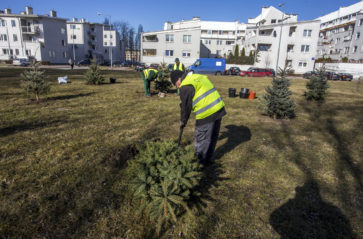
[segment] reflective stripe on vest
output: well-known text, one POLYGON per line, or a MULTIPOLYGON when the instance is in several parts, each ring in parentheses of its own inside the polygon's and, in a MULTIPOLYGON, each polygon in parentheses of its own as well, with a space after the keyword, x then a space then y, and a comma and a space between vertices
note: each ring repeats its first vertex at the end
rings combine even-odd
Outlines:
POLYGON ((209 80, 207 76, 196 74, 188 75, 181 83, 180 87, 187 85, 191 85, 195 88, 195 93, 193 98, 192 109, 196 116, 197 120, 205 118, 217 112, 224 107, 224 103, 221 97, 218 92, 213 85, 209 80))
POLYGON ((157 76, 158 72, 158 71, 154 69, 146 69, 142 72, 144 72, 145 80, 147 80, 149 76, 150 71, 153 71, 157 76))
POLYGON ((176 63, 175 65, 174 63, 174 67, 173 70, 175 71, 176 70, 183 71, 183 64, 181 63, 179 63, 179 68, 176 63))

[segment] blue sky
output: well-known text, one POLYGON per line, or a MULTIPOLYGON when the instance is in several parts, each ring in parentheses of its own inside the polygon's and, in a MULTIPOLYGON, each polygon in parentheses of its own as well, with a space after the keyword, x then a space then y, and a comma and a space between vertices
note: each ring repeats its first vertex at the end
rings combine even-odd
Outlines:
POLYGON ((286 3, 282 10, 287 13, 294 13, 299 14, 299 20, 311 20, 336 10, 341 6, 347 6, 359 2, 359 0, 346 0, 342 1, 334 0, 243 0, 211 0, 207 1, 195 0, 177 0, 173 1, 149 0, 143 0, 129 1, 121 0, 117 1, 105 0, 87 0, 89 1, 79 0, 0 0, 0 9, 11 8, 14 13, 18 13, 24 9, 26 5, 33 6, 35 14, 46 14, 52 9, 56 10, 59 17, 70 18, 76 17, 79 19, 83 17, 90 21, 102 22, 104 18, 97 15, 97 11, 112 15, 112 21, 125 21, 136 28, 139 24, 143 25, 145 31, 161 30, 165 21, 178 21, 182 19, 190 19, 194 16, 199 16, 203 20, 230 21, 238 20, 246 23, 248 18, 253 18, 260 14, 262 6, 276 6, 281 3, 286 3))

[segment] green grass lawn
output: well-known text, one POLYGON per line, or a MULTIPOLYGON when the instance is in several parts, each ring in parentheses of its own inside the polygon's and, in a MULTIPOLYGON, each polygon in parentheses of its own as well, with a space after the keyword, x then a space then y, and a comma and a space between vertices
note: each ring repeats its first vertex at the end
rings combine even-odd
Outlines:
MULTIPOLYGON (((157 238, 151 221, 136 213, 137 206, 126 186, 125 162, 133 157, 136 145, 141 145, 148 140, 177 139, 179 127, 179 97, 175 94, 168 94, 167 98, 144 97, 142 80, 136 72, 104 71, 106 78, 117 77, 117 84, 85 85, 84 70, 45 70, 52 83, 51 93, 39 103, 29 99, 20 87, 20 68, 0 68, 0 238, 157 238), (68 75, 73 83, 65 85, 57 85, 56 76, 68 75)), ((272 79, 211 76, 213 82, 225 101, 227 113, 223 120, 215 155, 215 163, 205 169, 204 187, 205 209, 192 220, 186 219, 162 234, 166 238, 180 238, 180 228, 185 228, 196 238, 363 238, 363 126, 363 92, 360 82, 330 82, 326 104, 306 103, 303 96, 306 80, 291 79, 291 88, 297 107, 297 117, 292 120, 273 120, 261 114, 259 101, 228 97, 228 88, 248 88, 256 92, 260 98, 266 88, 272 79)), ((193 139, 194 121, 192 115, 183 135, 183 144, 191 144, 193 139)))

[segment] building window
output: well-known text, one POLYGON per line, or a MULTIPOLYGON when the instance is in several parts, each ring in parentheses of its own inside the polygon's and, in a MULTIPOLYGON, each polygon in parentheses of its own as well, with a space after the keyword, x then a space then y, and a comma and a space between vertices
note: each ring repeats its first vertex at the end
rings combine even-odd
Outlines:
POLYGON ((189 51, 183 51, 182 54, 183 57, 188 58, 191 56, 191 52, 189 51))
POLYGON ((30 50, 26 50, 25 52, 27 56, 31 56, 31 50, 29 49, 30 50))
POLYGON ((13 49, 10 49, 9 52, 10 55, 13 56, 13 49))
POLYGON ((358 49, 358 46, 354 46, 353 51, 353 53, 356 53, 358 49))
POLYGON ((74 24, 70 25, 70 29, 76 29, 76 25, 72 25, 74 24))
POLYGON ((173 56, 173 50, 166 50, 165 52, 165 56, 173 56))
POLYGON ((271 24, 275 24, 276 23, 276 19, 271 19, 271 24))
POLYGON ((235 41, 226 41, 226 45, 231 45, 235 44, 235 41))
POLYGON ((107 53, 107 49, 105 49, 105 53, 107 53))
POLYGON ((0 25, 1 26, 5 27, 6 25, 6 21, 5 20, 1 20, 0 25))
POLYGON ((310 46, 308 45, 301 45, 301 52, 305 52, 305 53, 309 52, 310 46))
POLYGON ((13 40, 14 42, 18 41, 18 38, 16 34, 13 34, 13 40))
POLYGON ((209 35, 213 34, 212 33, 212 30, 208 30, 207 33, 209 35))
POLYGON ((276 39, 277 35, 276 31, 273 31, 273 37, 275 37, 276 39))
POLYGON ((183 42, 186 43, 191 43, 191 35, 183 35, 183 42))
POLYGON ((222 45, 223 43, 223 41, 221 40, 217 40, 217 45, 222 45))
POLYGON ((222 35, 223 33, 222 29, 221 31, 220 29, 218 32, 219 35, 222 35))
POLYGON ((19 49, 15 49, 15 55, 17 55, 18 57, 19 53, 19 49))
POLYGON ((349 53, 349 49, 351 49, 349 47, 345 47, 344 52, 345 54, 349 53))
POLYGON ((357 32, 356 35, 356 39, 357 41, 360 37, 360 32, 357 32))
POLYGON ((156 56, 157 51, 155 50, 157 49, 143 49, 143 55, 146 56, 156 56))
POLYGON ((216 53, 217 56, 221 56, 221 50, 217 50, 216 53))
POLYGON ((65 28, 61 28, 61 34, 65 34, 66 32, 65 28))
POLYGON ((174 43, 174 35, 172 34, 166 34, 165 37, 166 42, 172 43, 173 41, 174 43))
POLYGON ((206 45, 210 45, 211 44, 211 40, 209 39, 205 39, 205 43, 206 45))
POLYGON ((7 55, 8 54, 8 50, 6 49, 2 49, 2 51, 3 55, 7 55))
POLYGON ((359 26, 362 26, 363 24, 363 19, 360 19, 359 24, 359 26))
POLYGON ((234 35, 234 32, 233 31, 229 31, 228 34, 229 35, 234 35))
POLYGON ((67 52, 63 52, 63 57, 66 58, 67 58, 67 52))
POLYGON ((107 37, 106 33, 104 36, 105 40, 107 37))
POLYGON ((11 20, 11 23, 12 27, 16 27, 16 23, 15 20, 11 20))
POLYGON ((0 41, 7 41, 7 35, 5 34, 0 34, 0 41))
POLYGON ((107 46, 107 42, 104 42, 104 45, 107 46))
POLYGON ((258 47, 259 51, 268 51, 270 49, 271 45, 267 44, 259 44, 258 47))
POLYGON ((110 39, 114 38, 112 37, 114 36, 110 34, 110 39))
POLYGON ((307 30, 305 29, 303 33, 303 36, 306 37, 311 37, 312 31, 313 30, 307 30))
POLYGON ((110 46, 113 46, 113 44, 114 43, 110 42, 110 46))
POLYGON ((300 67, 305 67, 303 68, 307 67, 307 63, 302 61, 300 61, 298 65, 300 67))
POLYGON ((62 46, 66 46, 65 41, 66 40, 62 40, 61 42, 62 46))
POLYGON ((76 39, 76 35, 71 35, 71 39, 74 39, 72 40, 76 39))

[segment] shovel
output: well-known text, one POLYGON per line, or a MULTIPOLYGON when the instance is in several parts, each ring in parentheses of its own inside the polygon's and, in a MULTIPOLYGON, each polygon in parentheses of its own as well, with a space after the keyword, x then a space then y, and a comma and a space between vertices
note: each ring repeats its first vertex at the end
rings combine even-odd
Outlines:
POLYGON ((180 146, 180 144, 183 132, 184 127, 180 127, 180 129, 178 141, 178 146, 180 146))

